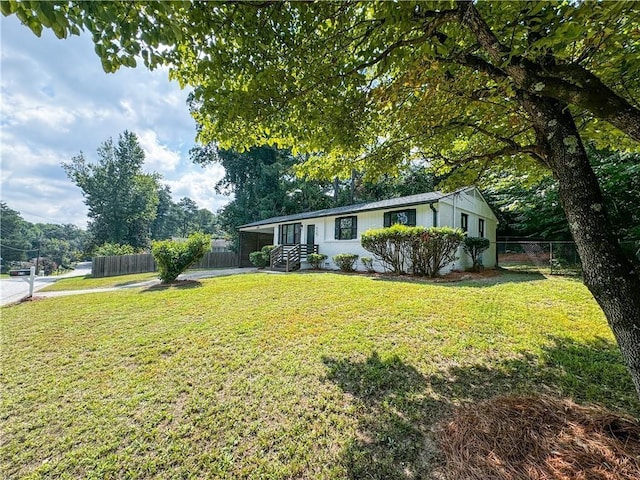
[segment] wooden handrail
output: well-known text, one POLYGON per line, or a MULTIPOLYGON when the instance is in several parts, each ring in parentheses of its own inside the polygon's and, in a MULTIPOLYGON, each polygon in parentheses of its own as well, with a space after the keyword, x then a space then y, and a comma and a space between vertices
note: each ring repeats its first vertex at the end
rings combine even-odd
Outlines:
POLYGON ((270 251, 270 267, 273 267, 274 263, 278 263, 278 260, 282 260, 283 249, 283 245, 279 245, 270 251))
POLYGON ((319 246, 316 244, 296 244, 292 245, 278 245, 270 252, 270 267, 272 268, 277 264, 284 264, 286 272, 299 268, 302 259, 312 253, 318 253, 319 246))

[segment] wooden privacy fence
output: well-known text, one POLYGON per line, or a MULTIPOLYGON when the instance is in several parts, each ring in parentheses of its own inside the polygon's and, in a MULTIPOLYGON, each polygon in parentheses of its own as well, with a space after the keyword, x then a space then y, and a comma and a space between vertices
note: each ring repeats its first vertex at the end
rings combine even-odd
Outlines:
MULTIPOLYGON (((92 262, 92 276, 96 278, 138 273, 144 273, 157 271, 157 267, 151 254, 132 254, 134 255, 106 256, 93 257, 92 262)), ((232 268, 238 266, 238 258, 236 253, 227 251, 228 252, 209 252, 196 264, 190 268, 232 268)))

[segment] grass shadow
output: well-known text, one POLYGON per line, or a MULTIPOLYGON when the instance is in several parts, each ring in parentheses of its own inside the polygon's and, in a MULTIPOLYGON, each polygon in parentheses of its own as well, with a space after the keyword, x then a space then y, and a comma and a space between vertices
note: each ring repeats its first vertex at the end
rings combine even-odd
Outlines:
POLYGON ((369 358, 361 362, 345 359, 323 358, 327 371, 326 379, 336 384, 345 392, 357 399, 360 404, 358 411, 358 432, 342 453, 341 460, 347 470, 349 479, 389 479, 422 478, 430 469, 434 462, 435 449, 429 445, 428 427, 443 409, 442 402, 424 394, 428 387, 427 379, 413 367, 404 363, 396 356, 384 360, 374 351, 369 358))
POLYGON ((560 398, 570 397, 579 404, 597 403, 609 409, 640 417, 640 405, 630 378, 622 362, 616 344, 605 339, 582 343, 563 338, 551 338, 541 355, 524 354, 517 357, 490 364, 457 365, 441 369, 430 375, 424 375, 414 367, 405 363, 397 356, 386 357, 375 352, 363 360, 322 358, 327 370, 326 380, 337 384, 353 401, 358 422, 356 435, 342 451, 340 461, 348 472, 348 478, 398 479, 431 477, 440 466, 441 458, 433 439, 433 430, 436 424, 448 415, 454 406, 466 403, 472 404, 498 395, 517 394, 543 394, 560 398))
POLYGON ((462 366, 453 366, 429 377, 428 382, 437 394, 446 398, 454 398, 461 402, 471 402, 507 393, 544 393, 559 397, 570 397, 580 403, 597 403, 611 409, 625 411, 635 416, 640 416, 640 405, 633 384, 620 355, 616 342, 601 338, 584 344, 567 338, 550 337, 548 346, 544 347, 541 356, 528 353, 490 365, 482 364, 462 366))
POLYGON ((156 284, 140 289, 139 293, 145 293, 150 292, 172 290, 185 290, 199 288, 203 287, 202 282, 196 280, 177 280, 170 283, 164 283, 156 284))
POLYGON ((375 281, 396 282, 452 287, 457 287, 462 286, 467 287, 484 288, 507 283, 521 283, 538 281, 547 279, 544 275, 538 272, 511 272, 507 270, 499 269, 496 275, 483 277, 474 277, 472 273, 465 275, 464 271, 461 275, 449 280, 446 276, 432 278, 409 275, 401 275, 379 274, 371 277, 375 281))

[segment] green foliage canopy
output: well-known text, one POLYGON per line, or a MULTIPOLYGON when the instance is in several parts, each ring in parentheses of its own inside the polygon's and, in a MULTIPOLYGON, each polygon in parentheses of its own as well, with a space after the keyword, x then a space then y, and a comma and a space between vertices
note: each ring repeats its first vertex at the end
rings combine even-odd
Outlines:
POLYGON ((119 137, 116 145, 110 138, 98 148, 98 163, 89 163, 82 153, 62 165, 70 179, 82 189, 89 210, 88 215, 90 219, 89 230, 95 245, 106 243, 127 244, 136 249, 147 247, 149 243, 149 232, 151 223, 156 217, 158 204, 159 176, 155 174, 146 174, 142 171, 145 155, 134 133, 125 131, 119 137))
POLYGON ((3 15, 15 14, 38 35, 44 27, 51 28, 60 38, 86 30, 91 33, 106 72, 133 65, 141 59, 150 68, 169 64, 173 78, 194 88, 194 116, 201 127, 199 137, 203 142, 216 141, 225 147, 247 148, 266 144, 324 153, 324 163, 312 156, 304 171, 317 175, 338 171, 348 175, 355 163, 365 161, 370 175, 395 169, 399 163, 417 156, 433 158, 442 170, 460 162, 481 169, 488 157, 502 157, 509 166, 531 167, 523 156, 541 159, 531 122, 519 101, 519 95, 544 95, 567 102, 581 121, 581 134, 603 145, 637 148, 628 138, 640 139, 640 116, 632 101, 640 89, 640 62, 638 54, 637 2, 464 2, 440 1, 432 2, 262 2, 258 3, 178 2, 99 2, 88 6, 82 2, 2 2, 3 15))

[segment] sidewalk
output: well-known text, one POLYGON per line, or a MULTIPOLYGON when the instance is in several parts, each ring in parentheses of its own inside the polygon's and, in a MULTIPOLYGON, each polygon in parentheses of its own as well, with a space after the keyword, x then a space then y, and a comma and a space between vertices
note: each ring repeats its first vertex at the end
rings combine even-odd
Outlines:
MULTIPOLYGON (((36 298, 44 298, 95 293, 109 292, 127 289, 133 289, 145 287, 149 287, 160 284, 160 279, 154 279, 132 284, 115 287, 87 289, 85 290, 74 290, 50 292, 39 292, 33 296, 36 298)), ((178 280, 197 280, 201 279, 258 272, 258 268, 233 268, 229 269, 207 270, 201 270, 184 273, 178 276, 178 280)), ((279 272, 268 272, 271 273, 281 273, 279 272)))

